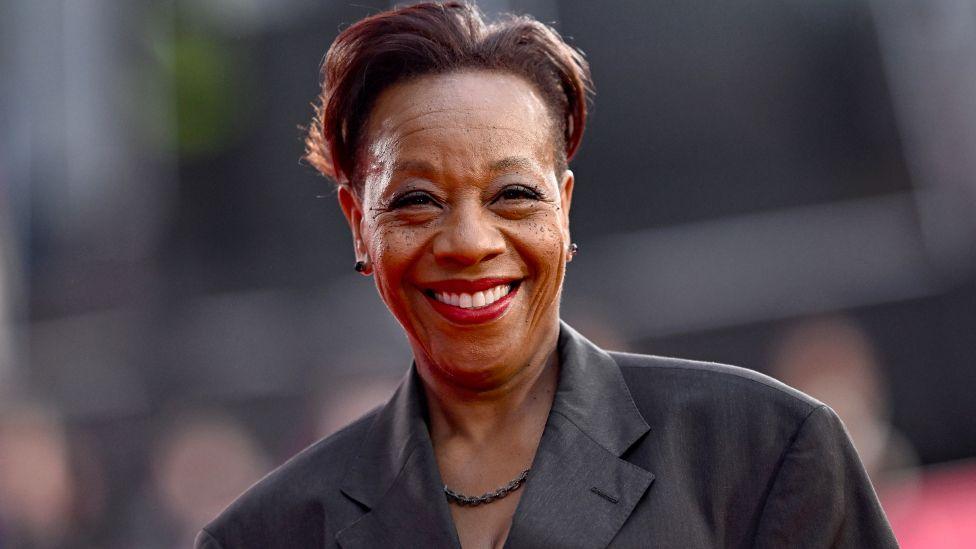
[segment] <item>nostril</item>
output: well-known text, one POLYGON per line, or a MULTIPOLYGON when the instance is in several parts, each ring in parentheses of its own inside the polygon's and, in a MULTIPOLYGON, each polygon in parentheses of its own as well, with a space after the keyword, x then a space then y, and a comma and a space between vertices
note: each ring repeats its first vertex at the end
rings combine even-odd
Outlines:
POLYGON ((443 227, 433 244, 433 252, 438 260, 452 264, 470 265, 489 260, 502 254, 507 248, 505 238, 499 228, 481 214, 477 212, 466 211, 462 214, 459 210, 443 227))

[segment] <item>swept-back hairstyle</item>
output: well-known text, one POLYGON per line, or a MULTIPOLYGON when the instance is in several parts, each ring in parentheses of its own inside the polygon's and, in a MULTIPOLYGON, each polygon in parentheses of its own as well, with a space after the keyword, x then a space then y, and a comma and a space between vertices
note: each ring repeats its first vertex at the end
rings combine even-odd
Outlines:
POLYGON ((421 3, 392 9, 366 18, 343 30, 330 47, 321 68, 321 92, 315 104, 315 113, 307 132, 305 159, 320 172, 340 185, 348 185, 358 192, 362 183, 357 172, 357 156, 360 134, 377 97, 391 85, 422 75, 447 73, 468 69, 482 69, 508 72, 524 78, 535 86, 549 109, 553 128, 557 169, 564 169, 579 147, 586 121, 588 96, 593 91, 589 67, 581 52, 567 44, 556 31, 528 16, 507 16, 495 23, 487 24, 476 6, 467 2, 450 1, 421 3))

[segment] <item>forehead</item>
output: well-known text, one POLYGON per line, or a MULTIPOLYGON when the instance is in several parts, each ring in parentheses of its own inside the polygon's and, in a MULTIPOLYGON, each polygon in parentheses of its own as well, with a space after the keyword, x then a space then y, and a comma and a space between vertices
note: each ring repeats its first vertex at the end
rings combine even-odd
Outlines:
POLYGON ((469 71, 449 74, 425 76, 392 86, 379 96, 366 126, 364 148, 366 166, 370 172, 376 169, 389 170, 395 165, 420 162, 432 164, 444 169, 472 170, 495 164, 501 159, 513 157, 527 157, 550 169, 553 159, 553 141, 549 113, 541 97, 529 82, 513 74, 483 71, 469 71))

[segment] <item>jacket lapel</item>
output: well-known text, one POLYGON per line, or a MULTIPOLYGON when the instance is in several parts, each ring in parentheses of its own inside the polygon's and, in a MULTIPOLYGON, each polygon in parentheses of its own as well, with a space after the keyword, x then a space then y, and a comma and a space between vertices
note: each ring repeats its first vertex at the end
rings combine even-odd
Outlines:
POLYGON ((563 323, 560 335, 560 380, 552 410, 516 513, 506 547, 606 547, 620 529, 652 482, 654 474, 619 458, 629 447, 648 432, 649 428, 638 410, 617 366, 611 357, 563 323))
MULTIPOLYGON (((560 377, 555 399, 507 540, 506 547, 606 547, 620 529, 655 478, 653 474, 619 457, 650 430, 635 404, 615 361, 563 322, 559 337, 560 377)), ((368 512, 336 534, 335 539, 343 548, 378 547, 461 547, 446 500, 425 420, 425 397, 414 367, 392 398, 378 414, 360 450, 347 469, 342 492, 359 504, 368 512)))
POLYGON ((362 448, 347 470, 347 479, 341 488, 344 493, 369 511, 350 525, 337 532, 335 541, 344 548, 405 547, 460 547, 443 489, 432 446, 424 418, 425 397, 414 369, 410 372, 389 403, 381 410, 364 441, 362 448))

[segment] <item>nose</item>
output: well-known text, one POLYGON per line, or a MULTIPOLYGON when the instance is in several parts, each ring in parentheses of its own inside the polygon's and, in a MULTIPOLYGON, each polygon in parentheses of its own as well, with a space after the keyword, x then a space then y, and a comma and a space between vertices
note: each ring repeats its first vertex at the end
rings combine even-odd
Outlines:
POLYGON ((490 218, 490 213, 485 211, 480 205, 471 204, 456 209, 448 216, 433 243, 433 253, 438 264, 448 267, 467 267, 489 260, 505 251, 506 243, 499 229, 490 218))

